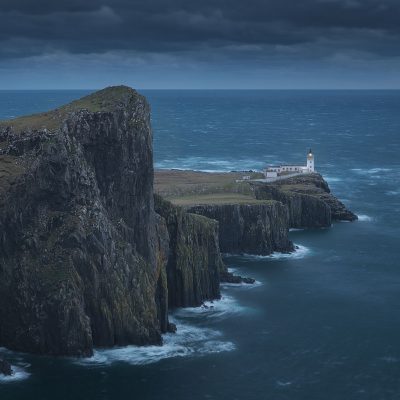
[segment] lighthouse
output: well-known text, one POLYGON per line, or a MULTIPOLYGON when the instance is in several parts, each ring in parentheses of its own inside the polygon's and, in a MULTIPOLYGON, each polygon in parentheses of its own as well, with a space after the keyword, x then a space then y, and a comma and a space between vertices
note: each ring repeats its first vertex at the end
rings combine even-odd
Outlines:
POLYGON ((281 179, 300 174, 306 174, 315 172, 315 166, 314 155, 311 148, 307 154, 306 165, 298 165, 294 164, 286 165, 282 165, 268 166, 265 170, 265 175, 266 179, 272 179, 274 180, 281 179))
POLYGON ((307 170, 310 172, 314 172, 314 156, 311 149, 310 149, 307 155, 307 170))

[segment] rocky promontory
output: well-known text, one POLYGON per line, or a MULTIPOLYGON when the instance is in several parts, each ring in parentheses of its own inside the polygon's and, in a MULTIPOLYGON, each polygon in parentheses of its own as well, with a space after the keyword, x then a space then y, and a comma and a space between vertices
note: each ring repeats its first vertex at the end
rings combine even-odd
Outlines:
POLYGON ((258 182, 254 183, 254 191, 256 199, 271 199, 276 200, 287 206, 289 213, 289 223, 291 228, 312 228, 329 227, 333 221, 353 221, 357 219, 357 216, 345 207, 343 203, 333 196, 327 183, 320 174, 316 173, 304 174, 270 183, 266 183, 258 182))
MULTIPOLYGON (((199 306, 205 301, 220 298, 220 281, 253 283, 253 279, 234 276, 228 272, 221 258, 221 252, 263 254, 294 249, 288 235, 290 227, 328 227, 333 219, 351 220, 355 218, 330 192, 323 178, 315 174, 303 181, 295 180, 269 185, 253 180, 242 182, 243 173, 209 174, 187 171, 159 171, 154 175, 150 108, 145 98, 131 88, 121 86, 104 89, 52 111, 0 122, 0 345, 10 349, 41 354, 91 356, 94 346, 106 347, 128 345, 162 344, 162 333, 177 329, 168 319, 169 309, 176 307, 199 306)), ((259 174, 250 173, 254 179, 260 178, 259 174)))
POLYGON ((155 174, 155 191, 188 211, 214 219, 219 222, 219 244, 222 252, 230 253, 267 255, 273 252, 289 252, 295 250, 288 236, 290 228, 322 228, 331 226, 333 220, 353 221, 358 217, 347 209, 331 192, 327 183, 320 174, 315 173, 299 175, 274 182, 266 182, 261 173, 247 172, 213 173, 173 170, 157 170, 155 174))

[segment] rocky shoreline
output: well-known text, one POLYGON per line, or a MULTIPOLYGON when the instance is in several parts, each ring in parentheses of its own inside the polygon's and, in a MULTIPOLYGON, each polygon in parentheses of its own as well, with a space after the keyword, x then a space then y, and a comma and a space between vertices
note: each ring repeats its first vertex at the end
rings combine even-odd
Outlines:
POLYGON ((149 105, 144 97, 128 87, 110 87, 50 112, 0 122, 0 298, 0 345, 13 350, 49 355, 92 356, 94 346, 107 347, 129 345, 162 344, 162 333, 177 330, 167 319, 170 308, 199 306, 206 301, 220 298, 220 282, 253 284, 254 279, 238 277, 228 273, 220 252, 270 254, 274 251, 294 251, 293 245, 288 237, 289 227, 328 227, 332 220, 356 218, 329 191, 325 181, 317 175, 307 182, 294 182, 268 187, 256 184, 234 185, 234 196, 230 200, 218 189, 219 198, 180 205, 176 199, 153 190, 153 155, 149 105))

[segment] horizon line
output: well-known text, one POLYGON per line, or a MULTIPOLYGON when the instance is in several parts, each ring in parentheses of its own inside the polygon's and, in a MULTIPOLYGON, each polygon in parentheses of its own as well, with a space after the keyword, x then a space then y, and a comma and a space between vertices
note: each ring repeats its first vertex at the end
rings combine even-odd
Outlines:
POLYGON ((36 89, 28 88, 20 88, 0 89, 0 92, 15 91, 75 91, 79 90, 88 91, 95 91, 114 86, 128 86, 136 90, 140 90, 169 91, 173 90, 178 91, 400 91, 400 88, 140 88, 124 84, 119 85, 108 85, 96 88, 34 88, 36 89))

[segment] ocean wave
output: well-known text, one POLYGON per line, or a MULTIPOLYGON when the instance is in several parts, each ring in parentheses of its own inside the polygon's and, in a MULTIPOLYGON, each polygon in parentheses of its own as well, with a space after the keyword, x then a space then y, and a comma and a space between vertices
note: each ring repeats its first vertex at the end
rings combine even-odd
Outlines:
POLYGON ((380 168, 376 167, 378 168, 356 168, 350 169, 354 172, 358 174, 364 175, 371 174, 375 174, 383 172, 389 172, 393 170, 390 168, 380 168))
POLYGON ((219 159, 203 157, 188 157, 184 158, 179 158, 172 160, 168 159, 160 160, 155 162, 155 168, 160 169, 193 170, 203 172, 228 172, 233 171, 256 170, 260 170, 265 166, 265 162, 252 159, 237 159, 233 160, 227 159, 219 159))
POLYGON ((325 175, 324 178, 328 183, 336 182, 340 182, 344 180, 343 179, 338 177, 334 177, 325 175))
POLYGON ((74 360, 74 363, 87 366, 94 366, 109 365, 117 362, 121 362, 133 365, 143 365, 155 363, 168 358, 184 357, 217 353, 235 350, 235 345, 228 341, 218 340, 223 334, 219 331, 207 328, 203 328, 194 326, 180 322, 173 318, 169 319, 176 324, 178 329, 176 333, 170 333, 163 335, 163 346, 131 346, 109 349, 95 349, 93 357, 74 360))
POLYGON ((1 357, 7 360, 11 363, 11 367, 14 375, 9 376, 5 376, 0 374, 0 383, 14 382, 27 379, 31 374, 25 370, 31 365, 25 362, 24 363, 23 353, 17 353, 6 348, 0 346, 0 357, 1 357))
POLYGON ((367 215, 361 214, 357 214, 358 218, 358 221, 364 222, 368 222, 373 221, 373 218, 367 215))
POLYGON ((246 311, 246 307, 239 305, 237 301, 231 296, 227 295, 223 293, 220 300, 208 301, 204 302, 202 306, 198 307, 191 307, 183 308, 179 309, 174 312, 174 316, 181 318, 187 318, 198 317, 199 315, 206 316, 210 318, 215 318, 219 319, 224 318, 230 316, 234 314, 242 313, 246 311))
POLYGON ((250 284, 242 282, 240 283, 234 283, 224 282, 219 285, 223 288, 230 288, 230 287, 246 289, 252 289, 254 288, 262 285, 262 282, 258 281, 253 282, 255 283, 250 284))
POLYGON ((292 385, 293 382, 289 381, 283 381, 277 380, 279 381, 276 381, 277 386, 284 387, 292 385))
POLYGON ((210 354, 224 352, 229 352, 235 350, 235 346, 232 342, 212 341, 207 341, 209 342, 205 342, 203 347, 197 351, 201 354, 210 354))
POLYGON ((13 375, 9 376, 5 376, 0 374, 0 384, 3 383, 10 383, 20 381, 29 378, 30 374, 23 368, 19 366, 12 365, 13 375))
POLYGON ((298 244, 294 244, 296 250, 290 253, 285 253, 275 252, 269 255, 259 255, 245 254, 237 256, 241 258, 259 260, 269 260, 274 259, 272 260, 291 259, 300 259, 305 257, 309 255, 311 251, 308 247, 298 244))
POLYGON ((310 249, 307 247, 302 245, 296 244, 295 245, 295 251, 291 253, 281 253, 275 252, 271 255, 269 256, 270 258, 278 260, 283 259, 301 259, 305 257, 310 254, 310 249))

